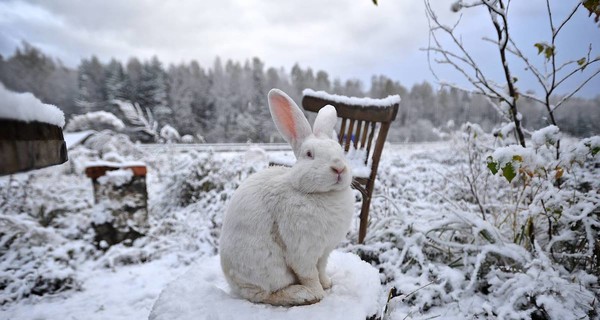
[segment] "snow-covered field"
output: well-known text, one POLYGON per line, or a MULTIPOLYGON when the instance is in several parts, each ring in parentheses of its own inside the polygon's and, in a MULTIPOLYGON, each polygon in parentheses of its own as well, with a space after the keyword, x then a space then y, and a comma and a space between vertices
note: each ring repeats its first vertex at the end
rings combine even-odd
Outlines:
MULTIPOLYGON (((270 156, 281 156, 284 151, 274 150, 264 151, 257 145, 226 152, 213 152, 169 145, 142 149, 118 134, 103 133, 92 137, 84 144, 69 150, 70 161, 63 165, 11 176, 0 179, 0 319, 146 319, 161 290, 168 284, 187 271, 192 263, 208 259, 217 254, 221 218, 228 199, 242 180, 250 174, 265 167, 270 156), (92 184, 83 172, 85 163, 97 159, 112 161, 144 161, 148 166, 149 218, 151 227, 146 237, 138 239, 130 246, 116 245, 103 252, 92 245, 93 232, 90 227, 94 212, 92 184)), ((599 290, 596 275, 576 269, 570 271, 551 261, 543 252, 515 243, 499 201, 487 201, 498 206, 490 208, 485 220, 464 179, 468 166, 466 146, 457 140, 425 144, 387 145, 384 151, 371 210, 371 221, 365 245, 357 245, 358 219, 354 220, 351 231, 339 250, 357 253, 378 269, 384 289, 379 293, 382 301, 386 300, 390 288, 395 287, 398 292, 389 304, 385 319, 444 319, 529 318, 538 311, 552 319, 576 319, 597 315, 599 290)), ((485 181, 485 190, 494 190, 487 197, 514 196, 502 188, 503 178, 491 175, 485 181)), ((591 188, 597 188, 597 169, 592 176, 591 188)), ((356 213, 361 208, 357 192, 356 213)), ((527 217, 515 219, 515 225, 527 217)))

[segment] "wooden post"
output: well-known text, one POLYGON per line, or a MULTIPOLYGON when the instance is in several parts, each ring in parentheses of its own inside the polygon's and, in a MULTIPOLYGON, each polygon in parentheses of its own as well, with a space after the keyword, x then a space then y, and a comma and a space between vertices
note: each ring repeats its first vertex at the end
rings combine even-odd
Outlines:
POLYGON ((144 164, 126 164, 99 162, 89 165, 86 169, 86 175, 92 179, 96 209, 96 214, 101 217, 92 223, 96 235, 94 241, 99 248, 105 249, 112 245, 126 241, 132 241, 144 235, 148 228, 146 176, 147 170, 144 164), (121 184, 115 184, 101 180, 108 172, 121 169, 132 170, 132 179, 121 184))

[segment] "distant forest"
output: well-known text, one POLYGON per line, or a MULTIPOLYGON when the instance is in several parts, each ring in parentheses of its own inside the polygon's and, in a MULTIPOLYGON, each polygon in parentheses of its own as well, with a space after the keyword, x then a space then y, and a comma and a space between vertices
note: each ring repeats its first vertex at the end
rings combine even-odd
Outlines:
MULTIPOLYGON (((54 104, 63 110, 68 121, 75 115, 102 110, 112 113, 128 122, 114 100, 125 101, 139 105, 142 110, 149 110, 160 128, 167 124, 178 130, 181 135, 189 134, 209 142, 259 142, 280 141, 266 106, 266 94, 272 88, 281 88, 299 103, 302 90, 306 88, 350 96, 381 98, 398 93, 402 99, 398 116, 389 134, 389 140, 420 142, 440 139, 436 132, 447 130, 450 123, 455 128, 466 122, 475 122, 488 131, 499 124, 500 117, 484 98, 453 89, 436 89, 427 82, 413 85, 410 89, 398 82, 381 75, 372 77, 369 89, 361 81, 352 79, 343 81, 337 78, 331 79, 328 73, 294 65, 289 72, 282 68, 266 68, 264 62, 257 58, 240 62, 216 58, 212 66, 202 66, 195 62, 167 66, 155 57, 146 62, 134 57, 123 63, 114 59, 105 64, 94 56, 81 62, 76 70, 69 68, 26 42, 9 57, 0 56, 0 81, 9 89, 19 92, 31 92, 46 103, 54 104)), ((557 112, 556 117, 561 130, 575 136, 585 136, 600 134, 600 94, 593 99, 573 98, 557 112)), ((542 105, 523 100, 521 109, 526 129, 537 129, 548 125, 542 105)), ((135 139, 148 142, 155 138, 138 134, 135 139)))

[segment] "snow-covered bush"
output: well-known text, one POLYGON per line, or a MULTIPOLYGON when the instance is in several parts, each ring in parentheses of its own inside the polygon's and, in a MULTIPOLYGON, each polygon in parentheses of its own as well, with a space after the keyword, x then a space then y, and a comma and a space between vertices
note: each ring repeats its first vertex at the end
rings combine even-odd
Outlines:
POLYGON ((177 142, 181 139, 179 132, 174 128, 167 124, 162 127, 160 131, 160 135, 163 140, 168 143, 177 142))
POLYGON ((70 132, 89 130, 96 130, 98 131, 107 129, 117 131, 121 131, 125 129, 125 125, 122 120, 121 120, 113 114, 109 112, 103 111, 97 111, 79 115, 73 116, 67 124, 65 128, 66 131, 72 131, 70 132))
POLYGON ((87 240, 90 236, 88 212, 92 201, 90 193, 80 186, 86 186, 84 176, 67 174, 59 167, 53 167, 0 179, 0 292, 0 305, 28 297, 41 296, 81 288, 81 279, 78 273, 78 269, 82 263, 95 256, 95 250, 87 240))
POLYGON ((253 169, 240 166, 242 164, 241 159, 235 159, 224 161, 216 161, 214 153, 210 152, 206 153, 190 152, 176 159, 172 164, 171 171, 168 173, 170 182, 165 194, 167 198, 174 199, 177 206, 186 206, 191 204, 203 197, 208 193, 213 192, 219 193, 226 189, 236 189, 242 178, 251 173, 253 169))
POLYGON ((194 143, 194 137, 192 135, 186 134, 181 137, 181 142, 184 143, 194 143))
POLYGON ((455 139, 456 145, 439 154, 421 159, 417 153, 409 162, 394 160, 380 172, 377 192, 385 196, 373 200, 371 224, 365 245, 348 245, 348 249, 356 252, 380 268, 382 281, 399 291, 389 304, 391 320, 419 315, 428 316, 443 315, 463 318, 548 319, 577 319, 598 316, 598 233, 600 229, 600 198, 599 145, 596 137, 578 141, 562 138, 561 155, 557 161, 554 143, 557 133, 552 127, 532 134, 537 141, 532 148, 508 145, 497 135, 486 134, 478 125, 467 124, 455 139))
POLYGON ((84 142, 83 146, 88 149, 96 152, 99 159, 110 161, 119 162, 129 160, 135 160, 140 158, 143 156, 143 152, 137 145, 133 143, 127 135, 113 132, 106 129, 105 131, 99 132, 91 136, 84 142))
POLYGON ((515 241, 532 250, 536 242, 543 250, 553 261, 557 262, 568 270, 586 270, 600 275, 598 263, 600 249, 597 242, 600 231, 600 163, 600 136, 579 140, 562 139, 561 152, 557 160, 556 144, 558 140, 558 127, 551 126, 532 133, 532 147, 525 148, 513 146, 498 148, 488 157, 487 165, 492 174, 500 174, 506 179, 514 193, 519 195, 513 202, 515 208, 507 217, 507 221, 513 225, 515 241))
POLYGON ((32 296, 40 296, 80 288, 81 282, 77 276, 76 270, 79 264, 86 260, 89 256, 93 256, 94 249, 86 242, 69 240, 45 228, 41 227, 29 218, 1 214, 0 219, 0 278, 0 287, 3 293, 0 297, 0 305, 16 300, 32 296))

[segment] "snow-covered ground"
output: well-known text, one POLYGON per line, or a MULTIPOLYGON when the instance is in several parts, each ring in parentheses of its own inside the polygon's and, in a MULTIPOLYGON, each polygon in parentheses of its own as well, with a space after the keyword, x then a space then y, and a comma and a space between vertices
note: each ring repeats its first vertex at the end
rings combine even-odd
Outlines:
MULTIPOLYGON (((92 137, 69 151, 70 161, 63 165, 0 178, 0 319, 146 319, 161 290, 193 265, 216 255, 222 214, 228 199, 242 180, 250 174, 265 167, 270 156, 281 156, 286 151, 261 151, 260 146, 248 146, 244 151, 216 152, 165 145, 161 147, 140 148, 122 136, 104 133, 92 137), (83 172, 85 162, 100 159, 110 161, 144 161, 148 166, 149 218, 151 227, 146 237, 138 239, 130 246, 116 245, 103 252, 92 245, 93 234, 90 224, 94 210, 92 184, 83 172)), ((554 316, 585 317, 598 307, 598 282, 595 276, 581 271, 569 272, 555 265, 544 254, 535 254, 505 238, 502 221, 494 221, 492 213, 483 221, 476 202, 471 199, 458 173, 464 172, 467 161, 463 146, 456 141, 423 144, 387 145, 384 151, 371 210, 371 221, 365 245, 357 245, 358 218, 354 222, 346 241, 341 244, 339 250, 357 253, 379 270, 383 289, 379 294, 382 301, 387 300, 389 288, 396 287, 398 293, 389 303, 385 319, 428 319, 434 317, 444 319, 529 317, 534 311, 526 300, 528 296, 538 298, 537 304, 554 316)), ((487 182, 492 188, 501 182, 501 177, 493 177, 487 182)), ((357 192, 356 213, 361 208, 357 192)))

